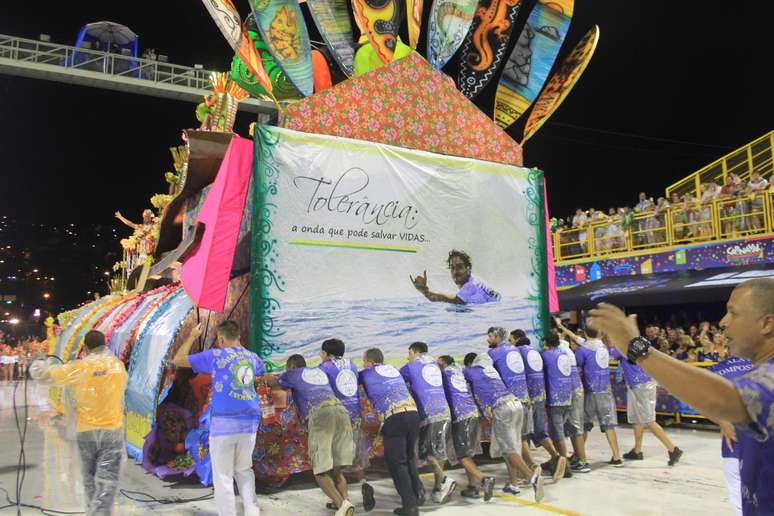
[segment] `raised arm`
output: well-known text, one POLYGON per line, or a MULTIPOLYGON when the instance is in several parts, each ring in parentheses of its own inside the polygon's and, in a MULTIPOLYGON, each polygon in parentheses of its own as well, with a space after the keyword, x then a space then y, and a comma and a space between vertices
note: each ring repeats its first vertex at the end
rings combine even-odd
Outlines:
MULTIPOLYGON (((706 416, 717 421, 726 421, 736 424, 746 424, 751 421, 742 399, 733 384, 728 380, 699 367, 692 366, 677 360, 655 349, 651 348, 648 354, 636 363, 672 394, 706 416)), ((591 326, 609 335, 612 342, 624 357, 627 357, 629 343, 640 335, 634 314, 627 317, 622 310, 610 304, 602 303, 592 311, 589 321, 591 326)))
POLYGON ((124 217, 123 216, 120 212, 121 211, 117 211, 114 215, 120 221, 127 226, 133 229, 136 229, 139 225, 132 222, 124 217))
POLYGON ((191 332, 177 352, 172 362, 176 367, 185 367, 190 368, 191 366, 188 358, 192 346, 194 342, 201 334, 202 329, 201 327, 201 323, 200 323, 194 327, 191 332))
POLYGON ((440 293, 432 292, 427 285, 427 275, 426 270, 422 274, 415 277, 409 276, 415 288, 427 298, 430 302, 444 302, 454 304, 465 304, 458 296, 452 296, 440 293))

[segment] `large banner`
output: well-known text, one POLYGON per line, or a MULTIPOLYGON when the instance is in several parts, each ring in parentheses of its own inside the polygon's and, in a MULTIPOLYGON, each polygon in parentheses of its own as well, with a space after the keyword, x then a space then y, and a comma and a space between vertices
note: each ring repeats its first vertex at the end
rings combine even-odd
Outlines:
POLYGON ((360 357, 365 349, 378 345, 392 359, 404 358, 409 343, 425 341, 434 355, 448 354, 460 356, 472 350, 485 350, 485 335, 490 325, 524 329, 531 335, 538 331, 545 290, 545 248, 542 176, 540 171, 365 142, 264 126, 256 131, 251 301, 253 337, 263 356, 276 363, 296 352, 312 359, 318 355, 322 341, 333 336, 345 341, 349 356, 360 357))

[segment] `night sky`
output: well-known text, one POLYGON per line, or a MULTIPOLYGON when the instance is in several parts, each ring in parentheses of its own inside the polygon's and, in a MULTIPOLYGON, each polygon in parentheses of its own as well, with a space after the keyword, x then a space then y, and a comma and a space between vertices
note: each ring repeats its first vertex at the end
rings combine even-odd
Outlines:
MULTIPOLYGON (((622 2, 579 0, 560 60, 595 22, 602 28, 596 56, 561 108, 525 147, 525 165, 542 168, 548 177, 549 203, 553 215, 566 215, 579 208, 633 205, 640 189, 656 196, 676 180, 774 128, 771 94, 771 19, 759 10, 761 2, 622 2)), ((117 209, 136 221, 152 194, 167 191, 162 172, 172 169, 168 147, 180 144, 180 129, 196 126, 193 104, 31 79, 0 75, 0 178, 0 215, 7 213, 22 221, 51 224, 64 222, 112 224, 117 209)), ((73 44, 79 28, 90 21, 109 20, 126 24, 140 35, 141 48, 151 47, 174 63, 226 70, 233 54, 200 1, 132 2, 73 2, 12 2, 4 5, 0 23, 0 33, 37 39, 39 33, 51 34, 53 42, 73 44)), ((478 102, 484 109, 491 109, 495 82, 478 102)), ((250 116, 241 113, 236 128, 245 133, 250 116)), ((247 15, 247 1, 237 0, 237 7, 247 15)), ((518 23, 525 21, 528 9, 522 9, 518 23)))

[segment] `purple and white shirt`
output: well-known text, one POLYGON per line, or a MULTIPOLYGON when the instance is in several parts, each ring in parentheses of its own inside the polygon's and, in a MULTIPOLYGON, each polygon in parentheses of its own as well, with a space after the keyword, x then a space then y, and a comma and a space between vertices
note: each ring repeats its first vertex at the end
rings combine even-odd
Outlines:
POLYGON ((505 385, 496 369, 493 366, 490 358, 485 355, 479 355, 471 366, 464 369, 464 376, 469 383, 472 391, 479 406, 484 415, 490 418, 492 417, 493 409, 497 403, 504 399, 515 399, 505 385))
POLYGON ((304 367, 286 371, 279 378, 279 385, 286 389, 292 389, 293 400, 297 406, 300 419, 307 420, 312 409, 325 405, 341 404, 330 385, 327 374, 319 368, 304 367))
POLYGON ((423 355, 418 358, 405 364, 400 370, 401 375, 410 387, 417 405, 422 424, 438 421, 451 419, 450 410, 443 387, 442 372, 436 361, 429 356, 423 355))
POLYGON ((772 514, 774 507, 774 357, 768 361, 754 366, 749 372, 732 380, 746 408, 752 423, 746 427, 737 426, 742 498, 742 507, 744 516, 760 516, 772 514))
POLYGON ((359 372, 358 381, 364 386, 367 396, 374 408, 384 420, 392 410, 404 407, 416 409, 416 405, 399 370, 392 365, 384 364, 378 364, 363 369, 359 372))
POLYGON ((528 403, 530 399, 527 385, 527 381, 524 361, 521 354, 515 346, 508 343, 502 343, 495 348, 489 348, 488 353, 493 362, 493 365, 500 375, 507 388, 518 399, 522 402, 528 403))
MULTIPOLYGON (((707 368, 709 370, 727 379, 732 380, 748 372, 752 369, 752 363, 746 359, 735 357, 730 357, 725 360, 707 368)), ((721 439, 721 455, 725 458, 739 458, 739 450, 738 446, 730 450, 727 445, 725 439, 721 439)))
POLYGON ((577 365, 577 360, 569 345, 569 342, 565 340, 560 340, 559 350, 567 355, 570 361, 571 369, 571 387, 573 391, 580 389, 583 387, 577 365))
POLYGON ((462 368, 458 364, 454 364, 447 367, 442 371, 443 375, 443 381, 446 398, 450 408, 453 422, 457 422, 461 420, 473 417, 479 417, 480 413, 470 390, 462 368))
POLYGON ((546 392, 543 360, 539 351, 531 345, 516 346, 524 361, 527 383, 528 393, 532 402, 543 401, 546 399, 546 392))
POLYGON ((567 406, 571 405, 572 395, 573 390, 571 376, 572 365, 568 355, 559 348, 543 350, 543 360, 545 371, 547 398, 547 406, 567 406))
POLYGON ((582 378, 584 386, 587 392, 597 393, 601 393, 610 391, 609 357, 610 355, 608 349, 602 341, 597 339, 590 339, 583 345, 578 347, 575 353, 577 363, 579 368, 582 372, 582 378))
POLYGON ((321 363, 319 367, 328 376, 329 382, 335 395, 339 398, 349 414, 351 423, 355 424, 359 419, 361 414, 361 410, 358 380, 358 369, 350 359, 338 358, 337 359, 327 360, 321 363))
POLYGON ((455 296, 467 304, 480 304, 500 301, 500 294, 490 288, 481 281, 475 278, 471 275, 468 280, 460 289, 455 296))
POLYGON ((618 360, 619 365, 623 370, 624 378, 627 385, 631 390, 641 385, 649 383, 653 381, 652 377, 647 374, 639 365, 630 363, 627 358, 622 355, 616 348, 610 348, 610 354, 618 360))

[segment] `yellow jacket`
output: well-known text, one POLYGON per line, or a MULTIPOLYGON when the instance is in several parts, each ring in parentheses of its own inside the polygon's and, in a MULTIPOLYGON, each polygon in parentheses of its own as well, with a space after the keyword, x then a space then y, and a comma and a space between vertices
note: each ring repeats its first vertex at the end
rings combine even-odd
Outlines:
POLYGON ((58 385, 68 387, 73 393, 76 404, 76 432, 83 432, 93 430, 114 430, 123 427, 124 393, 127 382, 127 374, 123 363, 106 348, 102 351, 92 352, 83 359, 74 361, 61 366, 52 367, 49 371, 51 379, 58 385))

